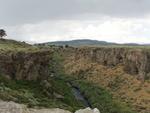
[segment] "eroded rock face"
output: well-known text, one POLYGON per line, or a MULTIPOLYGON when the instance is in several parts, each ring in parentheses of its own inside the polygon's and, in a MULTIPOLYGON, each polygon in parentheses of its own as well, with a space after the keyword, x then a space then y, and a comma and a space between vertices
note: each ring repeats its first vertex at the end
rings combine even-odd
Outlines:
POLYGON ((74 60, 83 58, 89 60, 89 61, 98 63, 106 66, 113 67, 119 64, 124 66, 124 71, 127 73, 134 75, 138 75, 141 79, 150 78, 150 51, 149 49, 145 49, 127 48, 107 48, 103 47, 99 48, 92 48, 88 47, 90 48, 78 48, 70 50, 71 53, 72 51, 72 56, 74 56, 74 60))
POLYGON ((50 51, 39 51, 35 52, 9 52, 1 54, 0 55, 0 71, 1 75, 2 75, 6 76, 10 78, 14 78, 20 80, 20 79, 29 80, 34 80, 44 78, 48 76, 49 74, 49 63, 51 59, 51 56, 52 52, 50 51))

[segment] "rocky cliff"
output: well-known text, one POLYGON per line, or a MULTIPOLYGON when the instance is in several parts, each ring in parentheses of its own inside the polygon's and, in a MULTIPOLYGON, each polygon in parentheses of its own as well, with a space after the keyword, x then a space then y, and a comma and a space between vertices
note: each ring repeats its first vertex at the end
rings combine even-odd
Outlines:
POLYGON ((99 48, 77 48, 73 50, 74 49, 70 50, 71 51, 66 54, 72 53, 74 57, 74 59, 82 59, 80 58, 88 59, 89 61, 98 63, 102 65, 110 67, 114 67, 118 65, 122 65, 124 67, 124 71, 129 74, 133 75, 137 75, 138 77, 139 78, 143 80, 144 79, 149 79, 150 77, 150 53, 149 49, 145 49, 129 48, 112 48, 103 47, 99 48))
POLYGON ((98 48, 94 47, 83 47, 81 48, 68 48, 63 51, 64 59, 64 64, 65 72, 69 75, 77 78, 78 79, 83 79, 91 82, 107 89, 111 91, 114 97, 117 98, 121 99, 122 101, 126 103, 130 103, 137 112, 142 113, 149 113, 150 109, 150 89, 149 79, 150 77, 150 54, 149 49, 139 48, 119 48, 121 47, 114 48, 102 47, 98 48))
POLYGON ((34 80, 44 78, 48 76, 49 74, 49 63, 51 59, 51 57, 52 51, 48 50, 49 51, 40 50, 31 52, 33 51, 28 52, 24 51, 16 52, 7 51, 0 54, 0 74, 9 78, 14 78, 20 80, 34 80))

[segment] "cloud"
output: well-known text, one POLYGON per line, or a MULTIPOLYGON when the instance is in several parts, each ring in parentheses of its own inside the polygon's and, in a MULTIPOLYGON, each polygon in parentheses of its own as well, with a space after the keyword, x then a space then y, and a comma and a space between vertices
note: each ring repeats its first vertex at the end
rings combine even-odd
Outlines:
POLYGON ((7 38, 12 38, 18 40, 30 42, 42 42, 62 40, 82 39, 91 39, 104 40, 112 42, 117 42, 122 43, 127 42, 146 43, 150 43, 150 20, 150 0, 0 0, 0 28, 4 28, 7 32, 9 37, 7 38))
POLYGON ((33 24, 27 24, 10 27, 6 27, 7 33, 8 31, 8 36, 12 36, 7 38, 12 38, 23 41, 34 42, 38 43, 41 42, 54 41, 63 40, 84 39, 90 39, 103 40, 111 42, 126 43, 132 42, 137 43, 150 43, 150 18, 134 19, 136 18, 131 19, 123 18, 116 18, 104 17, 106 18, 102 18, 99 20, 51 20, 33 24))
POLYGON ((1 13, 0 21, 0 25, 15 25, 29 23, 34 23, 49 20, 93 20, 98 19, 104 16, 124 18, 130 18, 128 17, 137 18, 142 18, 145 16, 149 16, 150 12, 150 0, 0 0, 0 15, 1 13))

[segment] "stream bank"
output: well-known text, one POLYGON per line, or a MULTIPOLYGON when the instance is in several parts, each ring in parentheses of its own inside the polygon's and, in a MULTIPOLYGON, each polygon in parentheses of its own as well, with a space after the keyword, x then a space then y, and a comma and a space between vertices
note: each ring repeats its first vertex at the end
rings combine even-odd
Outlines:
POLYGON ((77 86, 75 86, 70 82, 66 83, 68 84, 68 86, 72 88, 72 92, 75 97, 77 100, 82 102, 83 103, 85 107, 88 107, 92 108, 92 106, 88 100, 82 93, 80 90, 81 89, 77 86))
POLYGON ((62 80, 65 81, 66 84, 71 88, 72 92, 72 93, 77 101, 81 102, 84 106, 84 107, 88 108, 86 107, 92 108, 92 106, 88 99, 83 93, 78 86, 73 83, 73 81, 65 80, 62 78, 57 76, 53 76, 54 78, 58 80, 62 80))

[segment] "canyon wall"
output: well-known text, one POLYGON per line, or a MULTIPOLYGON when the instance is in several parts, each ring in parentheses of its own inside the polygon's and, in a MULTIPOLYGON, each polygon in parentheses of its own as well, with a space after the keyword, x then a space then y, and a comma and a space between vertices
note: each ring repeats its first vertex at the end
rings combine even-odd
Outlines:
POLYGON ((16 79, 21 80, 19 79, 28 80, 35 80, 43 78, 46 78, 49 74, 49 68, 51 57, 52 51, 49 50, 45 51, 40 50, 42 51, 28 52, 22 51, 18 52, 14 52, 8 51, 10 52, 4 52, 0 54, 0 72, 2 76, 5 76, 9 78, 16 79))
POLYGON ((145 49, 129 48, 112 48, 102 47, 98 48, 90 47, 86 47, 82 48, 72 48, 68 49, 67 55, 68 54, 72 53, 72 56, 74 56, 74 59, 78 59, 82 58, 87 59, 92 62, 95 62, 109 67, 113 67, 119 65, 123 65, 124 69, 125 72, 129 74, 138 76, 139 78, 144 80, 145 79, 149 79, 150 77, 150 53, 149 49, 145 49))
POLYGON ((139 113, 149 113, 150 109, 150 90, 150 86, 149 82, 150 78, 150 53, 149 49, 140 48, 136 48, 106 47, 87 47, 73 48, 69 47, 71 48, 66 48, 62 53, 64 56, 64 69, 68 76, 72 76, 82 80, 82 79, 93 83, 99 86, 107 89, 112 93, 114 98, 118 98, 122 100, 123 102, 128 103, 133 107, 133 109, 139 113))

